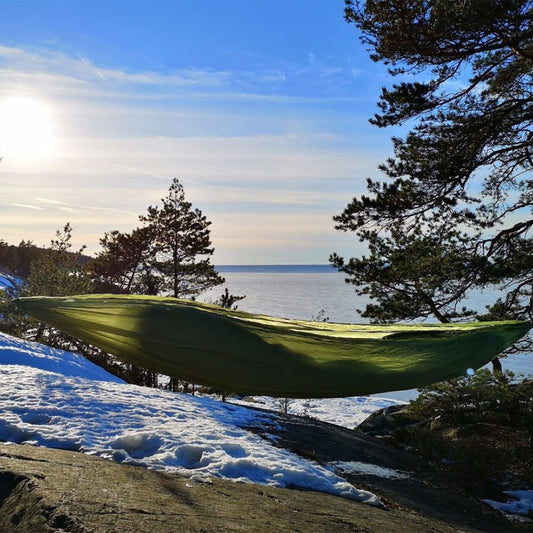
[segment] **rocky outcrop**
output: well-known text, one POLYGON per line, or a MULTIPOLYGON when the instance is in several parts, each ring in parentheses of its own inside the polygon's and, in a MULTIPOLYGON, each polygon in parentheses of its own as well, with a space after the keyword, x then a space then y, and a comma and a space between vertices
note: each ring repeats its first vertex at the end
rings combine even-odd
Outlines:
POLYGON ((268 429, 270 440, 275 430, 280 445, 324 463, 357 461, 391 469, 400 468, 411 473, 407 478, 391 479, 366 472, 347 473, 346 477, 356 485, 379 494, 386 504, 386 508, 378 508, 331 495, 213 479, 211 483, 198 483, 186 478, 110 461, 76 452, 23 445, 0 444, 0 531, 19 533, 61 532, 84 533, 130 532, 141 533, 262 531, 319 532, 329 531, 342 532, 437 532, 512 531, 514 527, 481 503, 448 494, 435 485, 425 463, 378 440, 360 433, 317 421, 287 416, 281 418, 278 427, 268 429))
POLYGON ((407 405, 393 405, 374 412, 365 420, 359 425, 357 429, 369 435, 379 437, 390 437, 394 431, 400 427, 407 427, 413 425, 418 425, 426 423, 426 421, 421 421, 410 416, 407 405))

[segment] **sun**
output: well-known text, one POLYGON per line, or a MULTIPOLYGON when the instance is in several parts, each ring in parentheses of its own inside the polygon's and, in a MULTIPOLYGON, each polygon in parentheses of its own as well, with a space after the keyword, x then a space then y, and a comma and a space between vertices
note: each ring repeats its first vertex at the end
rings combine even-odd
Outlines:
POLYGON ((51 154, 53 140, 53 132, 51 112, 48 106, 38 99, 26 97, 0 99, 0 157, 7 160, 12 159, 33 159, 51 154))

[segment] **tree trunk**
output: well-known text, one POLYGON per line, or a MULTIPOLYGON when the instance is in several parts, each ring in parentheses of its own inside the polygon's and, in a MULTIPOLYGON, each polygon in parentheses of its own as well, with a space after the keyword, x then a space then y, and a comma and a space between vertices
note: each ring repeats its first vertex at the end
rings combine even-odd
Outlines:
POLYGON ((498 357, 496 357, 491 361, 493 368, 493 373, 498 373, 503 374, 503 370, 501 362, 498 357))

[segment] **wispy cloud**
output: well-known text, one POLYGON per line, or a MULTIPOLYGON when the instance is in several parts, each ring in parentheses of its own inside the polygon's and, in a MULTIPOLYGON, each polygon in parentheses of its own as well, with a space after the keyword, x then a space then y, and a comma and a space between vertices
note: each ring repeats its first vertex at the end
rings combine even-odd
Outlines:
POLYGON ((29 204, 17 203, 13 203, 10 205, 17 207, 23 208, 24 209, 37 210, 41 210, 44 208, 35 205, 29 204))
POLYGON ((124 216, 129 218, 136 219, 139 213, 135 213, 135 212, 99 206, 94 206, 84 205, 83 208, 89 211, 99 212, 104 213, 108 215, 115 215, 124 216))
POLYGON ((28 49, 0 45, 0 89, 16 86, 20 89, 32 79, 34 87, 37 80, 41 90, 68 94, 91 95, 112 98, 168 99, 183 98, 198 100, 212 99, 236 101, 260 101, 299 104, 297 103, 355 102, 361 99, 353 96, 354 91, 346 91, 345 95, 322 94, 317 85, 324 82, 334 83, 337 88, 350 85, 351 81, 360 74, 349 66, 328 64, 310 54, 306 63, 269 66, 254 70, 209 70, 193 68, 162 72, 149 71, 133 72, 127 70, 100 66, 84 55, 70 56, 61 51, 42 49, 28 49))
POLYGON ((149 171, 124 165, 117 164, 112 162, 113 167, 118 169, 128 171, 129 173, 140 174, 154 177, 167 180, 170 179, 168 175, 159 174, 149 171))
POLYGON ((65 202, 60 201, 52 199, 39 197, 35 197, 34 199, 39 202, 46 204, 59 205, 66 205, 65 202))
POLYGON ((87 244, 90 252, 98 251, 98 239, 109 230, 131 231, 139 222, 137 217, 165 196, 172 178, 177 177, 185 184, 187 198, 213 221, 213 239, 218 254, 225 253, 224 263, 254 247, 257 261, 283 261, 267 255, 277 248, 297 255, 299 250, 323 247, 321 261, 331 250, 328 242, 337 242, 331 219, 353 195, 364 187, 364 178, 372 173, 386 152, 373 136, 364 116, 358 122, 357 107, 359 98, 346 91, 323 93, 321 89, 350 83, 355 74, 343 66, 328 64, 312 53, 298 65, 283 64, 250 70, 226 71, 190 69, 168 72, 132 71, 96 64, 87 56, 71 56, 59 51, 0 46, 0 97, 15 92, 43 97, 54 111, 56 138, 53 155, 32 165, 3 161, 0 170, 5 189, 3 201, 10 211, 0 214, 1 229, 7 236, 23 230, 19 238, 30 238, 44 245, 67 220, 73 224, 77 245, 87 244))
POLYGON ((105 68, 97 66, 87 57, 83 55, 75 57, 69 56, 62 52, 42 49, 32 51, 21 48, 4 46, 0 45, 0 62, 4 68, 15 72, 32 74, 43 73, 64 79, 68 78, 79 84, 85 81, 98 81, 117 82, 144 85, 156 85, 189 87, 194 86, 209 86, 216 87, 221 86, 228 77, 230 73, 221 71, 208 71, 196 69, 188 69, 173 73, 143 72, 129 72, 125 70, 105 68))

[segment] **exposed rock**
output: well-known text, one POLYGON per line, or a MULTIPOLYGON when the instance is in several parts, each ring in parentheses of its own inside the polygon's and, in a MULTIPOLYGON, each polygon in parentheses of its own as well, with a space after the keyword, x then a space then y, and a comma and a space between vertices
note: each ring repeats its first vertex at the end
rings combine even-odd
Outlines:
POLYGON ((414 418, 408 415, 407 405, 393 405, 379 410, 373 413, 358 426, 357 429, 369 435, 380 437, 389 436, 398 428, 416 424, 417 425, 425 422, 414 418))
POLYGON ((23 445, 0 444, 0 532, 43 533, 56 532, 86 533, 129 532, 142 533, 262 531, 319 532, 327 531, 374 532, 498 532, 519 530, 520 526, 509 523, 484 503, 448 493, 443 487, 439 487, 431 469, 425 462, 362 433, 317 421, 288 416, 281 416, 277 428, 265 428, 265 439, 275 431, 279 445, 323 463, 359 461, 406 472, 408 477, 392 479, 355 471, 344 476, 356 485, 378 494, 386 502, 386 510, 331 495, 213 479, 212 484, 198 483, 186 478, 110 461, 76 452, 23 445))
POLYGON ((404 475, 394 478, 386 477, 369 473, 372 469, 362 468, 360 472, 356 469, 342 475, 356 486, 378 494, 390 508, 400 507, 447 523, 461 531, 479 530, 487 532, 494 531, 500 533, 522 529, 522 525, 512 524, 478 499, 467 493, 457 492, 457 487, 452 487, 442 479, 440 470, 424 459, 396 448, 379 439, 366 434, 358 429, 352 430, 312 419, 304 419, 290 415, 280 415, 278 419, 279 428, 269 428, 268 433, 277 435, 279 445, 303 456, 312 458, 322 463, 345 462, 362 463, 376 466, 378 471, 382 468, 396 471, 404 475))

